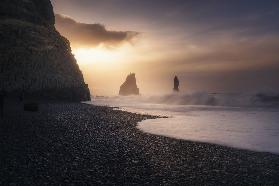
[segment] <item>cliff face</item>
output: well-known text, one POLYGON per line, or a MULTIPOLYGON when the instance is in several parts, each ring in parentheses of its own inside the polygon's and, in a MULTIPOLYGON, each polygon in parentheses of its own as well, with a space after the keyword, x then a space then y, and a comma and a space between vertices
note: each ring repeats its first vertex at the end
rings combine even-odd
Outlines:
POLYGON ((137 87, 135 75, 136 74, 132 73, 128 75, 125 82, 121 85, 119 93, 119 95, 125 96, 130 95, 139 95, 139 88, 137 87))
POLYGON ((46 25, 54 25, 55 21, 55 19, 52 6, 50 1, 48 0, 1 0, 0 11, 0 18, 3 19, 7 18, 10 19, 15 19, 30 22, 35 24, 46 25))
POLYGON ((71 52, 69 41, 58 33, 54 26, 55 21, 52 6, 49 0, 1 0, 0 5, 0 80, 0 89, 10 92, 25 92, 25 94, 45 99, 68 99, 78 101, 91 99, 88 87, 84 82, 83 76, 78 66, 74 57, 71 52))

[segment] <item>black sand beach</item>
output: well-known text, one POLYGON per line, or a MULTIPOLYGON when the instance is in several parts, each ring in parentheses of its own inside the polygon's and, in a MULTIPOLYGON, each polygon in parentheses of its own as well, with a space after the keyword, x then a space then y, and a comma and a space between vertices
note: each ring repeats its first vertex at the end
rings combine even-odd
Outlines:
POLYGON ((52 104, 42 104, 38 113, 19 112, 7 114, 1 121, 0 130, 0 185, 279 185, 279 155, 255 152, 202 143, 191 142, 147 134, 140 131, 135 127, 138 122, 144 119, 152 119, 156 117, 141 115, 115 110, 111 108, 94 106, 76 103, 54 103, 52 104))

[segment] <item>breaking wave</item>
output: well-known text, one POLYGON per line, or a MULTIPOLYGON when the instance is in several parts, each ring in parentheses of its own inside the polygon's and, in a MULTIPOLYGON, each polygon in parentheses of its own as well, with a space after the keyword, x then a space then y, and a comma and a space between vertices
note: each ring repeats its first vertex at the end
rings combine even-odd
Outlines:
POLYGON ((137 128, 148 133, 186 140, 198 141, 223 145, 239 148, 265 152, 279 153, 278 138, 279 140, 279 128, 278 124, 279 120, 279 94, 232 94, 206 93, 202 93, 190 93, 186 94, 181 93, 157 96, 126 96, 104 97, 95 97, 89 104, 115 107, 122 110, 135 113, 168 116, 168 118, 161 118, 154 120, 145 120, 139 123, 137 128))
POLYGON ((104 97, 97 97, 93 98, 93 101, 97 99, 100 100, 104 100, 108 99, 111 101, 121 103, 120 105, 125 104, 150 103, 158 104, 179 105, 204 105, 211 106, 246 107, 279 107, 279 94, 251 94, 229 93, 214 93, 198 92, 196 93, 187 93, 189 94, 181 93, 176 93, 164 95, 148 96, 126 96, 104 97))
POLYGON ((254 106, 279 106, 279 94, 242 94, 236 93, 232 94, 224 93, 211 93, 199 92, 201 93, 183 94, 172 94, 161 96, 152 96, 148 98, 147 97, 147 101, 157 103, 171 104, 180 105, 200 105, 221 106, 243 106, 247 107, 254 106))

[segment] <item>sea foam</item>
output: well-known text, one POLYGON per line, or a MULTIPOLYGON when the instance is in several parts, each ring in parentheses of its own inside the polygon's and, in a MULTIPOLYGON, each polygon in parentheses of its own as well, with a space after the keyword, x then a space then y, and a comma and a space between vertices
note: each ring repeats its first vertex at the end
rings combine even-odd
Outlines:
POLYGON ((154 96, 102 97, 94 98, 91 104, 113 106, 131 112, 167 116, 170 118, 163 118, 152 120, 146 120, 139 123, 137 128, 145 132, 180 139, 218 144, 244 149, 265 152, 279 153, 279 111, 277 95, 251 94, 220 94, 194 93, 192 94, 173 94, 158 96, 154 96))

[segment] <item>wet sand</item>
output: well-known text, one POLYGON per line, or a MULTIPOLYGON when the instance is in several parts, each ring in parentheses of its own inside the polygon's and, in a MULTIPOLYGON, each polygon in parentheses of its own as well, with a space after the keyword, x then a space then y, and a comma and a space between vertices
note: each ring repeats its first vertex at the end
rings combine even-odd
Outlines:
POLYGON ((115 110, 111 108, 75 103, 54 103, 40 105, 40 111, 36 113, 18 111, 7 113, 4 119, 0 119, 0 185, 72 185, 176 185, 279 185, 279 155, 242 150, 216 145, 179 140, 143 133, 136 128, 137 122, 147 119, 153 119, 157 117, 136 114, 115 110))

